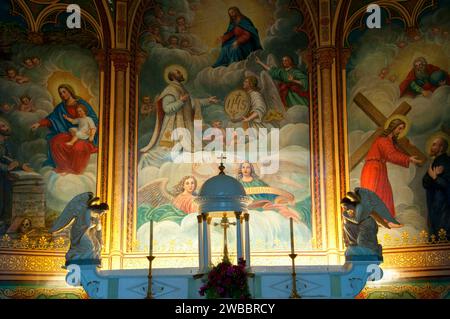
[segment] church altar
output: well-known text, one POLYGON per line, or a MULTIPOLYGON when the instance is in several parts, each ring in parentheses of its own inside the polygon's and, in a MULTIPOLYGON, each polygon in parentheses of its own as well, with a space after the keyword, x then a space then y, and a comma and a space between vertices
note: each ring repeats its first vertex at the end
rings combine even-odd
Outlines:
MULTIPOLYGON (((332 298, 355 298, 365 286, 368 280, 381 280, 382 272, 378 266, 381 261, 349 261, 341 266, 296 266, 296 284, 298 292, 301 298, 327 299, 332 298)), ((148 286, 148 269, 110 270, 99 270, 96 265, 79 265, 80 273, 80 280, 79 285, 83 287, 90 299, 146 299, 148 286)), ((200 299, 199 290, 203 280, 193 278, 197 274, 198 268, 181 268, 179 269, 153 269, 152 287, 153 297, 157 299, 200 299)), ((290 267, 278 266, 265 267, 257 266, 250 269, 254 276, 248 279, 252 298, 284 299, 289 298, 292 290, 292 276, 290 267)), ((72 272, 67 275, 68 280, 72 272)))

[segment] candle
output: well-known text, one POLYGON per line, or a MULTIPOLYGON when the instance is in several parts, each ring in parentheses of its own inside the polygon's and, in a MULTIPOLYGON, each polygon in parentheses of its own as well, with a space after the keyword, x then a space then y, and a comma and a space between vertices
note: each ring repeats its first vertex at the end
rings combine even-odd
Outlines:
POLYGON ((294 241, 293 224, 293 219, 291 216, 290 221, 290 227, 291 243, 291 254, 294 254, 294 241))
POLYGON ((150 236, 149 255, 152 256, 153 250, 153 220, 151 220, 150 225, 150 236))

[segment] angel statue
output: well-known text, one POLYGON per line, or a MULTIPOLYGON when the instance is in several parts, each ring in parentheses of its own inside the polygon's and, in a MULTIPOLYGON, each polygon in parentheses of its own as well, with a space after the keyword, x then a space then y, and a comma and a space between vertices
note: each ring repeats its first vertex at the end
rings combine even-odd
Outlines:
POLYGON ((106 203, 96 203, 100 199, 94 196, 92 192, 85 192, 74 197, 67 205, 50 230, 52 233, 57 232, 67 227, 74 220, 70 233, 70 246, 69 250, 66 254, 66 266, 70 264, 92 264, 101 265, 101 259, 102 238, 101 227, 101 223, 100 218, 109 207, 106 203))
POLYGON ((341 206, 343 210, 344 232, 344 240, 347 247, 346 257, 355 256, 376 256, 377 260, 382 260, 382 247, 378 242, 377 236, 378 230, 378 223, 389 229, 389 223, 401 224, 392 217, 386 206, 376 193, 364 188, 355 188, 355 192, 348 192, 345 197, 341 200, 341 206))

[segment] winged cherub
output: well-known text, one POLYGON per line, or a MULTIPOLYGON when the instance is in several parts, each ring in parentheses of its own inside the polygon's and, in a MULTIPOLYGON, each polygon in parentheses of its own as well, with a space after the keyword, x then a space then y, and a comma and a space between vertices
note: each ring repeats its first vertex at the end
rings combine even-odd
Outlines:
POLYGON ((77 263, 101 265, 102 234, 101 229, 101 217, 109 208, 106 203, 96 203, 100 199, 94 196, 92 192, 85 192, 74 197, 67 205, 59 217, 58 217, 50 231, 52 233, 60 231, 72 223, 70 234, 70 246, 69 250, 66 254, 66 265, 77 263))

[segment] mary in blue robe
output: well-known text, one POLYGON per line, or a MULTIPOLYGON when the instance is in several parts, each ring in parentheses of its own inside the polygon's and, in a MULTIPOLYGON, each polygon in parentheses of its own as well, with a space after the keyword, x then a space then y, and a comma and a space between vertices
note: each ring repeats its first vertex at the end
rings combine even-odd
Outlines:
POLYGON ((246 59, 251 52, 262 49, 259 37, 258 31, 252 22, 249 18, 241 14, 237 7, 231 7, 228 12, 230 16, 230 22, 226 32, 222 37, 222 48, 218 59, 213 65, 213 67, 223 66, 227 66, 232 63, 246 59))
POLYGON ((88 164, 91 154, 98 152, 98 118, 94 110, 90 104, 84 100, 76 96, 74 90, 68 85, 64 84, 59 86, 58 90, 61 96, 62 100, 48 116, 31 127, 46 127, 50 130, 46 138, 49 146, 48 151, 48 157, 43 166, 50 166, 54 167, 55 172, 64 174, 69 173, 78 175, 83 173, 88 164), (86 115, 92 119, 97 129, 95 136, 92 140, 78 140, 72 145, 67 144, 73 136, 69 133, 69 129, 76 126, 64 118, 64 115, 74 118, 78 117, 76 111, 78 105, 82 104, 86 111, 86 115), (76 102, 69 105, 62 94, 67 94, 76 102))

